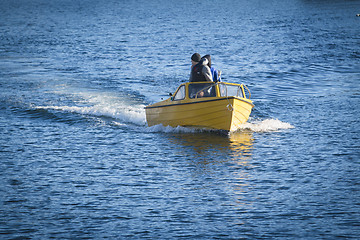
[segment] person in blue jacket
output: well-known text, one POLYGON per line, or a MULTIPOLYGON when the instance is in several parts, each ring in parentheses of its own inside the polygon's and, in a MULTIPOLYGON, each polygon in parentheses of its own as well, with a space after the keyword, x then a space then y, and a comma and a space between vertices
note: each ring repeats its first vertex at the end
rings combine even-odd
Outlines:
POLYGON ((208 66, 210 69, 213 81, 214 82, 221 82, 221 72, 220 70, 216 70, 215 68, 211 66, 211 57, 210 55, 206 55, 201 58, 206 58, 208 61, 208 66))

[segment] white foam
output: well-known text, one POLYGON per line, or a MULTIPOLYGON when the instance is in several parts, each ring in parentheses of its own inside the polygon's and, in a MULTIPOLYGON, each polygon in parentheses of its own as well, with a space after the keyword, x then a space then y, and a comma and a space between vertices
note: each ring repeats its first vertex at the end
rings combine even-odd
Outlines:
POLYGON ((148 132, 156 132, 173 133, 192 133, 204 131, 202 129, 190 128, 180 126, 174 127, 168 126, 164 126, 161 124, 157 124, 159 125, 150 126, 152 127, 147 127, 145 131, 148 132))
MULTIPOLYGON (((270 132, 277 131, 285 129, 290 129, 295 127, 290 124, 285 122, 283 122, 277 119, 267 119, 263 120, 259 120, 251 122, 248 122, 239 126, 239 128, 235 131, 249 130, 252 132, 270 132)), ((191 128, 179 126, 175 127, 168 126, 164 126, 161 124, 153 126, 147 127, 145 131, 149 132, 153 132, 176 133, 194 133, 210 131, 212 130, 210 130, 195 128, 191 128)))
POLYGON ((144 106, 127 106, 109 107, 96 105, 89 107, 65 106, 39 106, 34 108, 39 109, 48 109, 61 111, 81 114, 88 115, 103 117, 109 117, 117 119, 123 122, 132 123, 138 125, 145 125, 146 121, 145 116, 144 106))
POLYGON ((240 126, 239 126, 238 130, 242 130, 245 129, 250 130, 254 132, 268 132, 277 131, 285 129, 290 129, 295 127, 290 124, 290 123, 283 122, 277 119, 267 119, 263 120, 259 120, 245 123, 240 126))
POLYGON ((145 105, 136 103, 124 97, 119 96, 115 93, 107 92, 103 92, 81 91, 77 92, 68 90, 68 92, 64 91, 61 93, 73 95, 76 98, 82 99, 78 101, 78 105, 86 105, 84 106, 39 106, 35 108, 40 109, 49 109, 87 115, 107 117, 115 118, 121 122, 131 123, 142 126, 146 124, 145 111, 145 105))

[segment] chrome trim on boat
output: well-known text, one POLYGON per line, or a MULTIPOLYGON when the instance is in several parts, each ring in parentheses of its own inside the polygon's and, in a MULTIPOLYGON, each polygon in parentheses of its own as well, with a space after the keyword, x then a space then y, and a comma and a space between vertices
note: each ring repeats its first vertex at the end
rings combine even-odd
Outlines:
MULTIPOLYGON (((232 96, 234 97, 225 97, 214 99, 201 101, 197 101, 193 102, 185 103, 172 104, 156 106, 146 106, 145 109, 156 108, 168 107, 175 106, 184 105, 195 104, 208 102, 219 101, 233 99, 237 99, 241 101, 245 102, 249 104, 253 107, 255 106, 254 104, 249 102, 244 99, 239 98, 232 96)), ((198 97, 197 99, 199 99, 198 97)))

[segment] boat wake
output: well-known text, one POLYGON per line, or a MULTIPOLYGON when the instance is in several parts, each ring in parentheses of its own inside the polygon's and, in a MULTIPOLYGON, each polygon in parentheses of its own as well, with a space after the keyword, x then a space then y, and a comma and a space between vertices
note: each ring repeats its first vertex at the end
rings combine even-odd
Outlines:
POLYGON ((71 95, 73 100, 70 104, 63 106, 34 106, 35 109, 51 110, 74 113, 85 115, 100 117, 111 118, 115 119, 119 126, 125 123, 136 124, 134 125, 145 126, 146 124, 145 111, 144 109, 145 105, 139 103, 118 94, 109 92, 96 92, 86 91, 76 92, 72 92, 67 89, 65 92, 57 91, 57 94, 71 95), (71 104, 76 106, 67 106, 71 104))
MULTIPOLYGON (((121 104, 117 103, 107 104, 101 102, 93 106, 38 106, 34 108, 36 109, 53 110, 100 117, 106 117, 115 119, 114 124, 120 126, 126 125, 128 123, 144 127, 144 132, 182 133, 193 133, 210 132, 215 130, 202 129, 200 128, 193 128, 178 126, 177 127, 165 126, 161 124, 149 127, 146 127, 146 120, 144 108, 144 105, 127 105, 123 103, 121 104)), ((239 126, 235 132, 247 131, 260 133, 265 132, 272 132, 295 128, 290 123, 284 122, 277 119, 266 119, 264 120, 258 120, 245 123, 239 126)))
POLYGON ((145 120, 143 111, 143 107, 137 106, 139 107, 129 106, 123 106, 119 108, 94 106, 90 107, 65 106, 38 106, 34 109, 54 110, 66 112, 76 113, 84 115, 113 118, 122 122, 135 124, 140 126, 145 125, 145 120))
MULTIPOLYGON (((64 96, 71 96, 72 101, 66 105, 36 106, 32 108, 50 111, 57 111, 74 113, 82 115, 86 115, 113 119, 112 124, 120 126, 131 125, 140 126, 146 132, 182 133, 190 133, 213 132, 213 130, 183 127, 180 126, 174 127, 158 125, 147 127, 145 109, 144 110, 145 105, 138 102, 126 96, 112 92, 101 92, 86 90, 73 89, 67 87, 55 90, 54 93, 64 96)), ((271 132, 294 128, 291 124, 276 119, 254 120, 250 118, 248 122, 239 126, 235 132, 247 131, 254 132, 271 132)))
MULTIPOLYGON (((266 119, 264 120, 258 120, 250 122, 240 125, 236 131, 233 132, 237 132, 246 131, 255 132, 274 132, 288 129, 295 128, 289 123, 283 122, 277 119, 266 119)), ((195 128, 191 128, 178 126, 176 127, 164 126, 161 124, 145 128, 147 132, 153 132, 176 133, 190 133, 209 132, 214 131, 216 130, 211 130, 195 128)))
POLYGON ((155 132, 174 133, 192 133, 205 132, 209 132, 210 130, 203 129, 197 128, 191 128, 179 126, 175 127, 167 126, 163 126, 162 124, 158 124, 150 127, 147 127, 145 131, 148 132, 155 132))
POLYGON ((272 132, 277 131, 294 128, 290 123, 279 121, 281 120, 275 119, 266 119, 264 120, 258 120, 247 122, 239 126, 240 127, 236 130, 238 131, 245 130, 249 130, 253 132, 272 132))

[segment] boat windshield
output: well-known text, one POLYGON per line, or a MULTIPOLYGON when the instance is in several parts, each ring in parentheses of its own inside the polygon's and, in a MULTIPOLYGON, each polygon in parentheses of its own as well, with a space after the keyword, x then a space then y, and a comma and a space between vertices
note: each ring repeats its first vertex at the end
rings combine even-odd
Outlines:
POLYGON ((180 87, 176 93, 175 94, 173 98, 173 100, 183 100, 185 97, 185 86, 183 85, 184 86, 180 86, 180 87))
POLYGON ((243 94, 242 89, 240 85, 233 85, 221 83, 219 84, 220 96, 223 97, 234 96, 238 97, 243 98, 243 94))
POLYGON ((189 92, 189 98, 194 98, 211 97, 216 97, 215 87, 214 83, 200 83, 202 84, 192 83, 194 84, 189 84, 188 88, 189 92))

